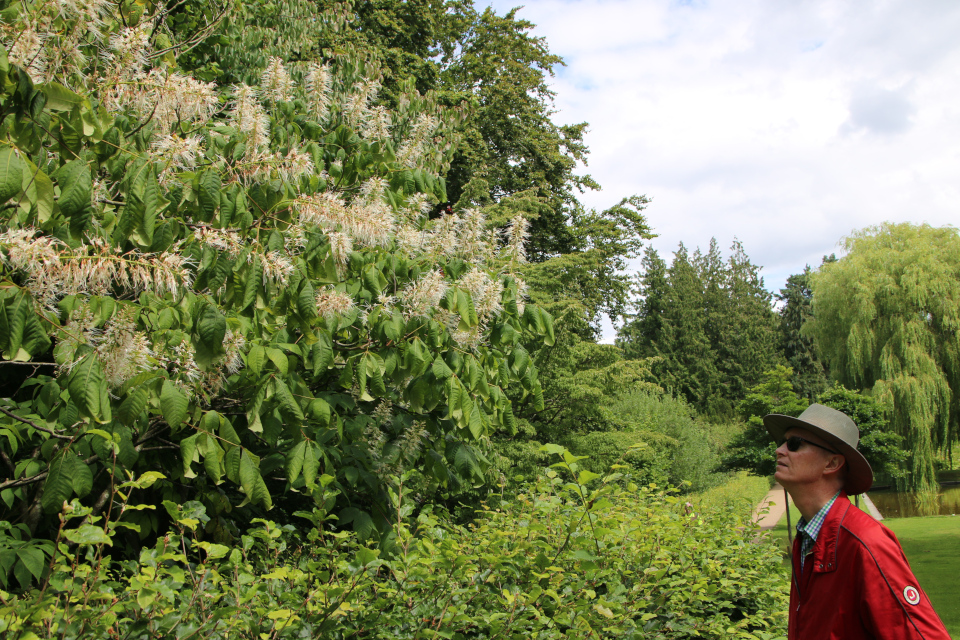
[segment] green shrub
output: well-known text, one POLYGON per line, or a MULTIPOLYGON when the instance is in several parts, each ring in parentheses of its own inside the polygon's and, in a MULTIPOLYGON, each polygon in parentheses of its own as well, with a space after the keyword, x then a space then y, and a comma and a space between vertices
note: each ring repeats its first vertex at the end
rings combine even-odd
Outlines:
POLYGON ((629 464, 647 473, 641 479, 687 486, 693 491, 701 491, 724 480, 714 472, 719 463, 718 451, 720 444, 708 424, 697 419, 695 410, 681 398, 643 390, 636 390, 620 396, 606 408, 611 422, 619 431, 597 432, 583 436, 570 436, 563 441, 575 454, 590 456, 591 470, 605 469, 604 463, 613 462, 625 452, 630 444, 643 441, 649 447, 632 453, 629 464))
POLYGON ((713 487, 699 494, 693 502, 700 508, 711 509, 725 509, 732 508, 737 509, 752 508, 760 502, 769 491, 771 482, 768 478, 752 475, 748 472, 742 470, 730 476, 727 482, 721 485, 713 487))
POLYGON ((76 501, 61 515, 64 522, 42 588, 16 595, 0 591, 0 634, 10 638, 303 638, 664 638, 777 638, 785 636, 788 582, 776 549, 749 524, 749 510, 704 506, 699 511, 670 493, 631 484, 622 487, 618 473, 605 477, 578 468, 578 458, 554 444, 544 448, 564 458, 538 482, 498 509, 481 509, 475 523, 461 527, 427 508, 413 518, 413 501, 401 492, 392 496, 396 509, 395 537, 379 549, 364 547, 351 531, 330 532, 325 512, 300 513, 314 525, 303 533, 259 519, 235 549, 199 539, 205 514, 200 503, 164 504, 179 529, 143 550, 138 561, 114 562, 107 553, 115 527, 96 518, 76 501))
POLYGON ((681 445, 680 441, 663 434, 649 431, 613 431, 609 432, 596 432, 564 438, 563 442, 574 454, 587 457, 581 463, 583 467, 597 473, 602 473, 615 464, 622 464, 630 469, 630 479, 636 482, 645 484, 652 483, 667 486, 671 481, 674 453, 681 445))

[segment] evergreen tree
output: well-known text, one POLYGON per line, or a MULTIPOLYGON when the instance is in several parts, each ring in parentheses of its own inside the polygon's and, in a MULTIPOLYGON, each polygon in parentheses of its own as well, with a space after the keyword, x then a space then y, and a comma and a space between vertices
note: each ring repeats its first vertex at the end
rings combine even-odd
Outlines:
POLYGON ((812 317, 810 280, 811 270, 808 264, 802 273, 792 275, 787 279, 786 286, 774 297, 783 304, 779 312, 780 350, 794 374, 793 385, 802 398, 812 399, 827 388, 826 371, 817 351, 813 338, 803 333, 803 327, 812 317))
POLYGON ((666 295, 661 339, 655 346, 656 354, 662 358, 653 371, 659 375, 658 382, 666 388, 682 395, 695 405, 702 408, 716 387, 717 373, 714 353, 707 334, 703 302, 703 285, 698 271, 691 261, 685 246, 681 243, 668 270, 669 288, 666 295))
POLYGON ((776 316, 771 307, 772 296, 765 288, 759 267, 751 263, 740 242, 736 239, 731 247, 731 254, 727 264, 727 278, 728 302, 723 314, 723 332, 717 336, 718 364, 724 383, 724 396, 734 401, 745 396, 748 388, 758 384, 764 373, 774 367, 778 359, 777 349, 776 316))
POLYGON ((626 358, 646 358, 656 355, 655 345, 659 342, 662 336, 666 300, 669 284, 667 278, 667 265, 653 247, 648 247, 641 262, 643 271, 638 277, 638 292, 640 300, 637 304, 637 315, 618 332, 616 343, 623 351, 626 358))

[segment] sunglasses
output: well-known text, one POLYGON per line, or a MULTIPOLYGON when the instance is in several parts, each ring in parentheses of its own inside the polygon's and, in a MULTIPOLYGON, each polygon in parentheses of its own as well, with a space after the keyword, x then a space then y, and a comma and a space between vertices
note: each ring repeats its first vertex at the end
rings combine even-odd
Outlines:
POLYGON ((839 453, 833 450, 798 436, 791 436, 781 441, 778 445, 778 447, 786 442, 787 448, 790 452, 794 452, 798 451, 802 444, 805 443, 827 451, 833 454, 840 455, 839 453))

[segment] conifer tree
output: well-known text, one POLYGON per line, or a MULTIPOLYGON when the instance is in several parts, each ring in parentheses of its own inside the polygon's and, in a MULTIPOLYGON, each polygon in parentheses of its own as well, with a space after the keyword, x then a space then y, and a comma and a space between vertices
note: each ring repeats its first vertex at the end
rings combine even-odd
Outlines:
POLYGON ((652 246, 646 249, 641 263, 642 272, 638 277, 637 292, 640 298, 637 304, 637 312, 633 319, 619 331, 616 343, 623 351, 626 358, 646 358, 656 355, 655 345, 659 342, 662 336, 667 293, 669 285, 667 278, 667 265, 652 246))
POLYGON ((811 400, 827 388, 827 378, 825 369, 817 351, 813 337, 802 332, 804 327, 812 318, 812 293, 810 286, 811 269, 808 264, 802 273, 792 275, 787 279, 786 286, 775 295, 776 299, 783 304, 779 312, 779 331, 780 349, 789 366, 794 371, 793 385, 799 395, 811 400))
POLYGON ((659 343, 655 345, 656 354, 663 359, 654 369, 660 376, 658 381, 666 388, 681 394, 701 408, 715 389, 717 374, 713 349, 708 337, 703 309, 703 285, 698 271, 691 261, 685 246, 681 243, 668 270, 669 289, 666 298, 662 335, 659 343))

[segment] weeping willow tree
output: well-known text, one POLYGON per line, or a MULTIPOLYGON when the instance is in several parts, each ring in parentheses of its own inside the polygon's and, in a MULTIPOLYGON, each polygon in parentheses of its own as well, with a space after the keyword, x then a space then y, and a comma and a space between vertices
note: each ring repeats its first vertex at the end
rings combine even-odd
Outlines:
POLYGON ((838 381, 851 388, 871 389, 875 396, 890 403, 894 428, 903 436, 910 459, 905 489, 928 492, 936 487, 934 460, 937 452, 948 451, 958 435, 958 394, 960 390, 960 236, 954 227, 935 228, 928 225, 887 223, 855 232, 842 242, 848 254, 837 262, 824 264, 812 280, 814 316, 811 330, 838 381))

